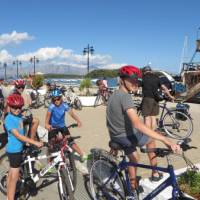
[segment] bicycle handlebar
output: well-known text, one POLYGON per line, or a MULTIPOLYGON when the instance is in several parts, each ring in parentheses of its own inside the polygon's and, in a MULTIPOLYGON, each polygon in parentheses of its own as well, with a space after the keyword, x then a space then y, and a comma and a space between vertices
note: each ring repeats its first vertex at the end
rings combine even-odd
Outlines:
MULTIPOLYGON (((73 140, 80 139, 82 137, 80 136, 70 136, 72 137, 68 137, 73 140)), ((47 142, 43 142, 43 146, 45 147, 49 147, 51 145, 47 142)), ((65 142, 67 139, 69 138, 65 138, 65 142)))
POLYGON ((66 128, 73 128, 78 127, 78 124, 76 123, 74 123, 70 125, 66 128))
MULTIPOLYGON (((171 149, 165 148, 152 148, 150 149, 142 148, 140 149, 142 153, 150 153, 154 152, 156 155, 156 157, 164 157, 170 155, 168 154, 173 154, 173 151, 171 149)), ((180 143, 179 144, 180 146, 183 152, 184 152, 190 149, 196 149, 198 148, 194 146, 190 146, 188 143, 192 140, 190 139, 189 138, 184 140, 180 143)))

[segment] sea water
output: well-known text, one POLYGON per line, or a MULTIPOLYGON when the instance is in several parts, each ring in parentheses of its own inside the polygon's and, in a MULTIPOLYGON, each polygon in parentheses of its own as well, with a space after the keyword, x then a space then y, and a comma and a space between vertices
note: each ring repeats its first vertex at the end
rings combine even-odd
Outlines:
MULTIPOLYGON (((84 79, 48 79, 48 81, 57 83, 58 84, 62 84, 72 86, 79 86, 81 82, 84 79)), ((109 87, 116 87, 118 86, 118 82, 117 78, 107 78, 108 86, 109 87)), ((95 85, 97 80, 99 79, 91 79, 92 84, 95 85)))

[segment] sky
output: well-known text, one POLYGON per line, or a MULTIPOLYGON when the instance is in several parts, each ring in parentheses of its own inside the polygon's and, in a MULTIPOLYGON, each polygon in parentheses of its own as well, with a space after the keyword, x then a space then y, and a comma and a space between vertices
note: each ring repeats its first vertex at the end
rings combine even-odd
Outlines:
POLYGON ((172 72, 179 72, 181 60, 189 61, 193 54, 195 49, 195 41, 200 33, 200 16, 199 12, 200 4, 200 0, 1 0, 0 8, 0 63, 6 62, 12 64, 13 60, 18 60, 22 61, 23 65, 28 65, 31 57, 35 56, 40 60, 40 64, 46 64, 50 66, 57 65, 69 65, 73 67, 87 68, 87 57, 83 55, 83 50, 88 44, 94 48, 94 53, 90 58, 90 67, 110 69, 118 68, 123 65, 129 64, 142 67, 148 64, 155 68, 172 72), (186 47, 184 49, 185 54, 182 53, 186 36, 188 38, 186 47))

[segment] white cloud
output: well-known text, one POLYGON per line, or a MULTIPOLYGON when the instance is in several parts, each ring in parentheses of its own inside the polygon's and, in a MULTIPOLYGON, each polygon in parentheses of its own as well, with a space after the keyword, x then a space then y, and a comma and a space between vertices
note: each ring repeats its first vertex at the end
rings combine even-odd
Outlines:
MULTIPOLYGON (((57 66, 64 65, 72 67, 86 68, 87 66, 87 56, 85 55, 80 54, 76 54, 70 49, 65 49, 61 47, 57 46, 59 47, 47 47, 41 48, 34 52, 30 52, 19 55, 15 58, 23 62, 29 62, 31 57, 35 56, 35 57, 39 59, 39 63, 41 67, 44 65, 50 65, 57 66)), ((125 64, 116 64, 112 63, 112 58, 110 55, 106 55, 94 54, 90 56, 90 66, 91 68, 96 67, 94 68, 109 69, 116 69, 120 67, 125 64)))
POLYGON ((122 66, 128 65, 123 63, 122 64, 116 63, 111 63, 113 64, 109 64, 102 66, 102 69, 118 69, 122 66))
POLYGON ((18 33, 15 31, 11 32, 13 33, 9 33, 1 34, 0 37, 0 46, 5 46, 11 44, 18 44, 22 42, 23 41, 29 40, 33 40, 34 38, 34 37, 29 35, 27 32, 18 33))
POLYGON ((6 51, 8 50, 1 50, 0 53, 0 61, 3 62, 7 62, 13 59, 13 56, 6 51))

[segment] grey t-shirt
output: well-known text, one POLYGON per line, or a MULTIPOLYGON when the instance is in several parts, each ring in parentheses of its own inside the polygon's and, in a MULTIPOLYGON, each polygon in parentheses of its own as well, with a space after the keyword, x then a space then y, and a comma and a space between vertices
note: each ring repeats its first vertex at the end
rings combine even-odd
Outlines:
POLYGON ((134 108, 134 104, 132 99, 131 94, 126 93, 120 90, 118 90, 114 92, 109 99, 106 112, 107 116, 106 118, 107 120, 107 125, 110 135, 111 139, 114 137, 122 137, 126 136, 134 134, 133 133, 133 129, 132 124, 126 112, 128 108, 134 108))

